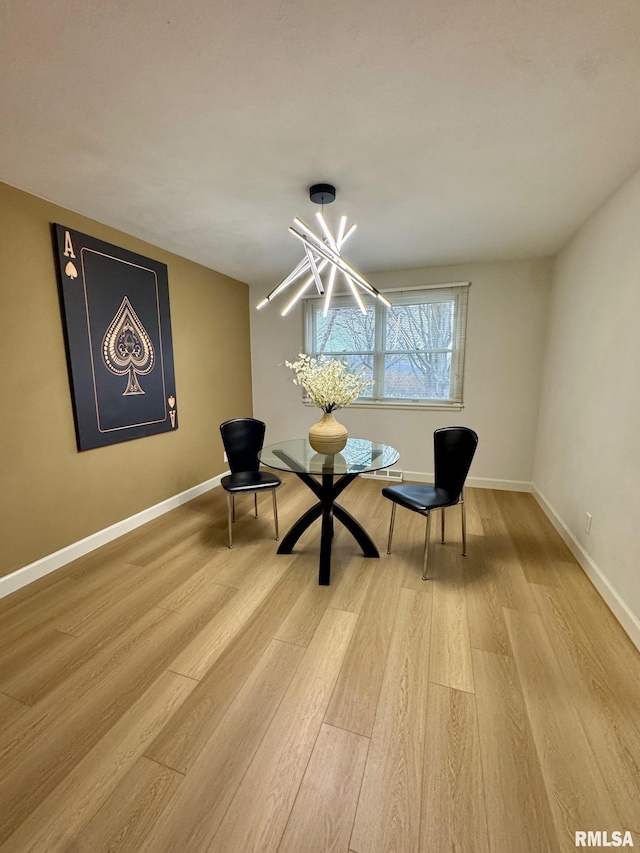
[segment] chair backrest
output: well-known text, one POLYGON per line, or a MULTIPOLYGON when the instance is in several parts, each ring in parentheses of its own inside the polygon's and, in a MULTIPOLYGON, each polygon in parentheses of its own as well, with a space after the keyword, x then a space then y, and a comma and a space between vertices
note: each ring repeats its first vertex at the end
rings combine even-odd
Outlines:
POLYGON ((478 444, 478 437, 474 430, 465 427, 448 427, 435 430, 434 435, 435 487, 443 489, 456 498, 460 496, 478 444))
POLYGON ((256 419, 247 417, 245 418, 237 418, 226 421, 220 425, 220 429, 223 443, 228 459, 229 466, 232 473, 247 471, 257 471, 259 467, 258 453, 262 449, 266 428, 265 423, 256 419))

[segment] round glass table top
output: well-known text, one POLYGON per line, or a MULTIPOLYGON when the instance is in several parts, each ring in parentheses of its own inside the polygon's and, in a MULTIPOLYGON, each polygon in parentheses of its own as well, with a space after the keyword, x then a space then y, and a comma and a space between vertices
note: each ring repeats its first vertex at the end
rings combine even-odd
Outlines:
POLYGON ((307 438, 287 440, 266 446, 258 455, 261 462, 268 467, 279 470, 320 475, 325 474, 339 475, 371 472, 391 466, 399 460, 399 452, 389 445, 365 439, 349 437, 344 449, 339 454, 329 455, 317 453, 310 445, 307 438))

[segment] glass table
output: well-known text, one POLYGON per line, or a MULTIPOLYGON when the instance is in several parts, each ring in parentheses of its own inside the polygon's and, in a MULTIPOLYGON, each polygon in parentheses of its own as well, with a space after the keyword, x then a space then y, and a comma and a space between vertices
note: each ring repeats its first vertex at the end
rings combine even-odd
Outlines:
POLYGON ((388 445, 360 438, 349 438, 345 447, 339 454, 329 455, 316 453, 310 446, 308 438, 284 441, 264 447, 259 454, 260 461, 267 467, 296 474, 317 497, 318 501, 296 521, 284 538, 278 549, 278 554, 291 554, 296 543, 304 531, 318 518, 322 519, 319 571, 319 584, 326 585, 330 584, 331 551, 334 523, 334 518, 341 522, 352 535, 362 550, 365 557, 380 557, 377 548, 362 526, 335 500, 359 474, 371 472, 389 467, 398 461, 400 455, 396 449, 388 445))

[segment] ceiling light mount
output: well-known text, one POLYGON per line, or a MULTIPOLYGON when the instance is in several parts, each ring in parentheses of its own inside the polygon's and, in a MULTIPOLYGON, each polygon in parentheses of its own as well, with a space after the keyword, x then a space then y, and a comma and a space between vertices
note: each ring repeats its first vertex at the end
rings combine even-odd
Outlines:
MULTIPOLYGON (((318 296, 323 296, 323 316, 327 315, 329 309, 337 273, 343 278, 363 314, 367 314, 360 290, 364 292, 368 297, 380 300, 389 307, 391 303, 342 257, 341 248, 356 228, 355 222, 348 229, 346 214, 341 217, 337 232, 333 233, 328 226, 323 216, 323 212, 317 211, 316 216, 320 229, 320 237, 297 216, 289 230, 303 245, 305 255, 292 272, 281 281, 256 307, 260 310, 297 280, 305 276, 301 284, 293 297, 282 310, 281 315, 286 316, 294 306, 306 293, 312 284, 315 284, 318 296), (326 288, 320 274, 329 266, 326 288)), ((310 200, 319 205, 329 204, 335 200, 336 195, 335 186, 328 184, 315 184, 309 188, 310 200)))
POLYGON ((325 183, 320 183, 311 186, 309 190, 310 200, 315 203, 320 205, 329 204, 336 200, 336 190, 333 185, 325 183))

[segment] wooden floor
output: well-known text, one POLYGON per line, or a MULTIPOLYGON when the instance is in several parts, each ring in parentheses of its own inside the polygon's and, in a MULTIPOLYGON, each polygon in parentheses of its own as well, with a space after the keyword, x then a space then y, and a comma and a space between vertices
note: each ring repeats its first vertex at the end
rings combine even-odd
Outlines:
MULTIPOLYGON (((309 530, 292 556, 276 556, 269 496, 255 520, 251 498, 239 501, 234 550, 226 548, 226 501, 219 488, 0 601, 0 850, 5 851, 108 851, 274 853, 529 853, 576 850, 574 831, 629 831, 640 848, 640 656, 529 494, 468 489, 468 557, 460 556, 458 507, 447 512, 447 545, 439 544, 440 523, 433 525, 432 580, 420 581, 424 519, 398 509, 393 554, 384 554, 390 507, 374 480, 358 480, 343 494, 342 503, 364 524, 382 551, 380 560, 362 558, 346 530, 336 527, 331 587, 317 586, 318 533, 309 530)), ((285 531, 314 498, 293 476, 279 490, 281 529, 285 531)))

